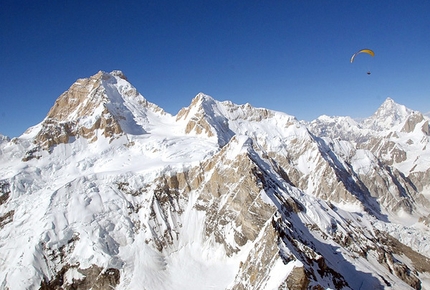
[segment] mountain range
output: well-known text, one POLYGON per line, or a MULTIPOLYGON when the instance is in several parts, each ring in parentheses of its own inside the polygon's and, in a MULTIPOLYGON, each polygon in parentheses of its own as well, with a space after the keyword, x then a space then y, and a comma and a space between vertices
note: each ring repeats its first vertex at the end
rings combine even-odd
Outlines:
POLYGON ((44 119, 17 138, 0 137, 0 289, 344 289, 430 289, 430 136, 429 117, 387 98, 371 117, 361 120, 345 117, 322 116, 310 122, 301 121, 285 113, 215 99, 201 92, 174 116, 144 98, 128 81, 122 71, 100 72, 93 76, 78 80, 58 98, 44 119))

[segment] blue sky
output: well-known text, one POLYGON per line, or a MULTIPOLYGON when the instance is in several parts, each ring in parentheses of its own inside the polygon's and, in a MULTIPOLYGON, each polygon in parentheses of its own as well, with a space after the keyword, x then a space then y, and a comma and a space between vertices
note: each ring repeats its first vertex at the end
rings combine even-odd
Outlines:
POLYGON ((278 110, 309 121, 323 114, 359 117, 369 117, 388 96, 412 109, 427 113, 430 108, 430 1, 401 1, 252 1, 165 1, 161 0, 137 1, 47 1, 1 0, 0 19, 0 133, 11 137, 18 136, 29 127, 42 121, 57 98, 77 79, 91 76, 99 71, 121 70, 144 97, 174 115, 183 107, 188 106, 196 93, 203 92, 221 101, 228 100, 238 104, 249 103, 254 106, 278 110), (376 56, 360 55, 353 64, 349 62, 351 55, 361 48, 372 48, 376 56), (365 74, 370 68, 372 75, 365 74))

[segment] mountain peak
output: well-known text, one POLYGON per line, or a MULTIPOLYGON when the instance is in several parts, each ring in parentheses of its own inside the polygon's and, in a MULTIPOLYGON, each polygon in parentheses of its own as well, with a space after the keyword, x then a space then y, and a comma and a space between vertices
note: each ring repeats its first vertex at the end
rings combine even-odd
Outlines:
POLYGON ((82 137, 88 139, 92 142, 97 140, 99 135, 110 139, 123 134, 141 135, 145 133, 144 124, 147 124, 147 110, 162 114, 163 110, 146 100, 128 81, 122 71, 115 70, 110 73, 100 71, 89 78, 79 79, 66 91, 58 98, 46 117, 39 126, 40 130, 36 136, 36 143, 46 149, 57 144, 69 142, 69 137, 82 137))
POLYGON ((182 120, 187 123, 185 130, 186 135, 192 133, 199 135, 203 134, 209 137, 216 137, 220 146, 224 146, 231 138, 235 134, 229 129, 227 117, 222 113, 221 104, 210 96, 203 93, 198 93, 193 99, 189 107, 183 108, 179 111, 176 117, 176 121, 182 120))
POLYGON ((409 109, 403 105, 397 104, 392 98, 388 97, 377 110, 372 116, 364 120, 364 124, 369 128, 378 131, 386 129, 390 129, 403 123, 413 112, 413 110, 409 109))
POLYGON ((391 97, 387 97, 383 104, 387 103, 392 104, 394 104, 395 103, 393 99, 391 97))
POLYGON ((387 98, 378 109, 375 113, 375 116, 382 117, 384 117, 388 115, 395 115, 395 117, 399 117, 400 118, 409 115, 412 111, 405 106, 397 103, 392 99, 392 98, 388 97, 387 98))
POLYGON ((127 81, 127 78, 124 73, 120 70, 114 70, 109 73, 101 70, 94 75, 89 78, 91 79, 95 79, 106 80, 117 77, 119 78, 127 81))
POLYGON ((211 106, 212 103, 213 105, 215 101, 212 97, 201 92, 200 91, 192 100, 190 106, 190 108, 195 108, 198 110, 204 110, 211 106))
POLYGON ((397 103, 392 99, 393 98, 388 97, 386 99, 381 105, 378 109, 377 111, 385 110, 388 111, 399 110, 399 109, 404 107, 404 106, 397 103))
POLYGON ((124 75, 122 71, 118 70, 113 70, 110 74, 111 76, 118 77, 122 79, 127 81, 127 77, 124 75))
POLYGON ((203 102, 208 101, 212 101, 215 99, 209 95, 206 94, 202 92, 199 92, 194 98, 193 100, 197 100, 203 102))

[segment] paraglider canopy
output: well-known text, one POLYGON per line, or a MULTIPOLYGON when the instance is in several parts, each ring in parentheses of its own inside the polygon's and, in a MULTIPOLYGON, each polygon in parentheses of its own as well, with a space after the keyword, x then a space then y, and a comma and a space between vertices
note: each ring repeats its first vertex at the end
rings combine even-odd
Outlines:
MULTIPOLYGON (((362 49, 360 50, 353 55, 352 56, 350 60, 350 63, 354 63, 352 62, 356 59, 355 58, 358 54, 365 53, 371 55, 372 57, 376 54, 372 51, 374 50, 368 49, 362 49)), ((370 70, 368 70, 367 73, 367 75, 370 75, 371 74, 370 70)))
POLYGON ((368 49, 362 49, 360 50, 353 55, 350 60, 350 61, 352 64, 354 60, 357 55, 361 53, 366 53, 372 56, 372 58, 375 54, 372 50, 368 49))

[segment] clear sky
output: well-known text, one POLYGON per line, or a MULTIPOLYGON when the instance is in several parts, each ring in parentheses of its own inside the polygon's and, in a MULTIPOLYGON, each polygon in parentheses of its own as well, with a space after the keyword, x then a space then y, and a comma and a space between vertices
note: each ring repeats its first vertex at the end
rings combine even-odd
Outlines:
POLYGON ((401 104, 424 113, 430 110, 430 0, 355 1, 291 0, 275 1, 244 1, 204 0, 170 1, 156 0, 138 1, 0 0, 0 133, 11 137, 18 136, 28 128, 42 121, 57 98, 77 79, 92 76, 100 70, 109 72, 116 69, 122 70, 129 80, 145 98, 173 114, 189 104, 196 93, 203 92, 220 101, 229 100, 238 104, 249 103, 254 106, 278 110, 309 121, 323 114, 340 116, 369 117, 388 96, 401 104), (363 47, 375 50, 375 58, 362 54, 351 65, 350 56, 363 47), (371 76, 365 73, 371 69, 371 76))

